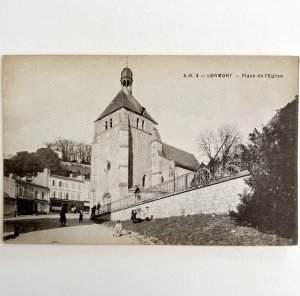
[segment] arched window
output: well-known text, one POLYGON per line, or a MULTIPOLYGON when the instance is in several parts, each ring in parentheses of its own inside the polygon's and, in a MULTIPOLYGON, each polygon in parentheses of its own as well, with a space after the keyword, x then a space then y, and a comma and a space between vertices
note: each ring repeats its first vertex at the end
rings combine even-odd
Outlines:
POLYGON ((112 118, 110 118, 110 128, 112 128, 112 118))
POLYGON ((162 184, 164 181, 164 177, 162 175, 161 180, 162 184))
POLYGON ((142 130, 144 130, 144 120, 142 120, 142 130))
POLYGON ((137 118, 137 128, 139 128, 139 118, 137 118))
POLYGON ((108 123, 109 122, 105 121, 105 128, 107 131, 108 127, 108 123))
POLYGON ((142 179, 142 186, 145 187, 146 175, 144 175, 142 179))

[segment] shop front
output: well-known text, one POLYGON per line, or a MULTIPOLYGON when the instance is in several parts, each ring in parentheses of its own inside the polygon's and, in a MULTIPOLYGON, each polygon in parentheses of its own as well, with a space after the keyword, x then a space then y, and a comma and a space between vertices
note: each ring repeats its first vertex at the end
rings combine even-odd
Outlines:
POLYGON ((18 197, 17 200, 17 214, 20 215, 30 215, 37 214, 35 215, 41 214, 45 214, 49 213, 49 202, 44 200, 33 199, 21 197, 18 197))
POLYGON ((60 212, 63 210, 66 212, 73 213, 77 213, 81 210, 84 210, 84 202, 82 201, 68 200, 60 199, 50 198, 50 212, 60 212))

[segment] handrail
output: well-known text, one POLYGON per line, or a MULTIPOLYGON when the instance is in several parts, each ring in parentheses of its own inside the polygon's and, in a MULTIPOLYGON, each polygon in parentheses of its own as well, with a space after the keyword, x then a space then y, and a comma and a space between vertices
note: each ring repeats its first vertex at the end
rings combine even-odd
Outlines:
POLYGON ((101 206, 99 214, 102 214, 108 212, 114 211, 131 206, 139 205, 143 203, 163 197, 163 196, 183 191, 187 190, 193 187, 191 184, 194 179, 195 172, 190 172, 185 174, 147 188, 144 194, 135 195, 134 193, 128 195, 124 197, 114 201, 109 204, 104 204, 106 205, 101 206))
POLYGON ((229 176, 224 176, 218 179, 213 179, 205 184, 197 185, 194 179, 196 172, 190 172, 175 178, 153 186, 149 187, 143 194, 135 195, 134 193, 130 194, 111 203, 101 206, 99 213, 100 215, 105 213, 117 211, 126 208, 140 205, 147 202, 155 200, 182 192, 188 191, 194 188, 200 188, 219 183, 228 180, 239 177, 245 176, 249 174, 246 170, 241 172, 235 173, 229 176))

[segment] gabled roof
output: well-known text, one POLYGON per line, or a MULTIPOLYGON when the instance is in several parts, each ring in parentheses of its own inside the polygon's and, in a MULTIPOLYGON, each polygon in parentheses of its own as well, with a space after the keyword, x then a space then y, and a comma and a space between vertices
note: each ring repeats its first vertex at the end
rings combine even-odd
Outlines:
POLYGON ((143 116, 148 119, 157 124, 155 121, 149 114, 144 107, 141 106, 135 98, 132 95, 125 93, 122 89, 117 95, 102 113, 96 120, 97 121, 114 112, 122 108, 124 108, 140 115, 143 116))
POLYGON ((173 160, 175 163, 175 165, 183 168, 195 171, 198 170, 198 169, 200 165, 198 161, 194 155, 185 151, 179 149, 170 145, 163 143, 162 144, 162 155, 161 156, 169 160, 173 160))

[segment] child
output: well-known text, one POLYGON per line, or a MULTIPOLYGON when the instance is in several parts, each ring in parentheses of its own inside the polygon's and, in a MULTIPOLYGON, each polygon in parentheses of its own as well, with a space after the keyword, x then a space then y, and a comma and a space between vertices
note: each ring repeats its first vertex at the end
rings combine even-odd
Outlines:
POLYGON ((114 227, 114 232, 113 236, 118 237, 122 236, 121 235, 122 229, 122 225, 120 221, 121 220, 117 220, 117 222, 115 226, 114 227))

